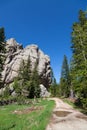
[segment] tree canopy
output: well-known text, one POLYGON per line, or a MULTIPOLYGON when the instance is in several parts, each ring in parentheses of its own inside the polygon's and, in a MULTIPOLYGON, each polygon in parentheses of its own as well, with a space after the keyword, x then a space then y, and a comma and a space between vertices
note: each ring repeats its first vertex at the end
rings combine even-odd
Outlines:
POLYGON ((73 56, 73 65, 72 78, 72 82, 74 89, 75 92, 77 97, 78 97, 80 101, 83 106, 86 105, 87 105, 86 101, 87 103, 87 13, 84 11, 80 10, 79 13, 78 22, 75 22, 72 27, 72 32, 71 37, 72 35, 72 47, 71 45, 73 56))
POLYGON ((0 27, 0 87, 2 87, 1 74, 1 73, 3 69, 4 60, 3 53, 5 53, 5 34, 3 26, 1 29, 0 27))
POLYGON ((60 84, 60 88, 61 96, 68 97, 69 95, 69 68, 68 61, 66 55, 64 55, 63 63, 62 64, 61 73, 60 84))

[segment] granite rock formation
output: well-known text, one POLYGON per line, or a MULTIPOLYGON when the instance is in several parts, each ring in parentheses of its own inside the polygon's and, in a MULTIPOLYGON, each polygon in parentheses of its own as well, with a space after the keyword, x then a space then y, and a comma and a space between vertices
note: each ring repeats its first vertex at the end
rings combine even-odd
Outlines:
POLYGON ((48 92, 46 88, 43 84, 40 84, 41 94, 40 92, 40 97, 45 98, 46 97, 50 97, 51 93, 48 92))
POLYGON ((15 80, 13 79, 18 76, 18 72, 20 65, 22 61, 22 60, 27 61, 29 56, 31 61, 32 67, 31 69, 33 69, 36 61, 38 60, 39 61, 38 64, 38 72, 41 80, 41 84, 42 84, 48 88, 48 87, 51 82, 51 71, 50 60, 49 56, 45 55, 39 48, 37 45, 31 44, 33 45, 28 45, 27 47, 23 48, 21 44, 20 46, 19 42, 18 44, 15 39, 11 38, 12 39, 8 39, 6 43, 6 48, 7 52, 6 55, 6 59, 4 67, 4 71, 2 73, 2 78, 5 84, 13 84, 11 83, 15 80))

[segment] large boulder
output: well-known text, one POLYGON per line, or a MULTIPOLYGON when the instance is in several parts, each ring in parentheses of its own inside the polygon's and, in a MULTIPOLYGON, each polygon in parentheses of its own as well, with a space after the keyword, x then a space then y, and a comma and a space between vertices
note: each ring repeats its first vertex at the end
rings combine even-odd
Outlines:
POLYGON ((51 93, 48 92, 46 87, 42 84, 40 84, 40 90, 41 88, 40 97, 50 97, 51 93))
POLYGON ((22 60, 27 61, 30 56, 30 58, 32 66, 31 70, 33 69, 36 62, 38 59, 38 72, 41 80, 41 84, 45 85, 46 87, 50 87, 49 86, 51 82, 51 71, 50 60, 49 56, 45 55, 39 48, 37 45, 29 45, 23 49, 22 45, 21 45, 18 43, 17 43, 15 39, 11 38, 12 39, 7 40, 6 45, 7 52, 6 55, 6 59, 4 67, 4 71, 2 73, 2 78, 6 85, 7 84, 11 84, 14 80, 14 78, 18 76, 18 73, 20 65, 22 61, 22 60))

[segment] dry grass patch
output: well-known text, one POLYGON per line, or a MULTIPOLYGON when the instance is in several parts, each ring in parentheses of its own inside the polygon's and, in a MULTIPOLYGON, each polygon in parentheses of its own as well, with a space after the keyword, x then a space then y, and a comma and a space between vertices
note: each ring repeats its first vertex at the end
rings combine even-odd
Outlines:
POLYGON ((33 107, 35 106, 22 110, 16 110, 12 113, 15 114, 20 114, 18 115, 23 114, 29 114, 29 113, 42 110, 44 108, 42 106, 36 107, 37 106, 33 107))

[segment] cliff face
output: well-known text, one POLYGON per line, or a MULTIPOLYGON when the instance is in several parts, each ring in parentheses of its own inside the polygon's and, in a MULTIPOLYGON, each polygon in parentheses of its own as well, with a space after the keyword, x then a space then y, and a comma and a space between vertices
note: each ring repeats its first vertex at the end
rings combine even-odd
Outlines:
POLYGON ((41 80, 41 84, 45 85, 47 88, 51 82, 51 71, 50 60, 49 56, 45 55, 39 48, 37 45, 29 45, 23 49, 22 45, 21 45, 15 41, 16 40, 12 38, 8 40, 7 39, 6 47, 7 51, 6 55, 6 59, 4 67, 4 71, 2 73, 2 77, 5 83, 5 84, 9 84, 13 82, 14 78, 18 76, 18 72, 20 65, 22 61, 22 60, 27 61, 29 56, 31 61, 32 67, 31 69, 33 69, 36 61, 38 60, 39 61, 38 64, 38 72, 41 80))

